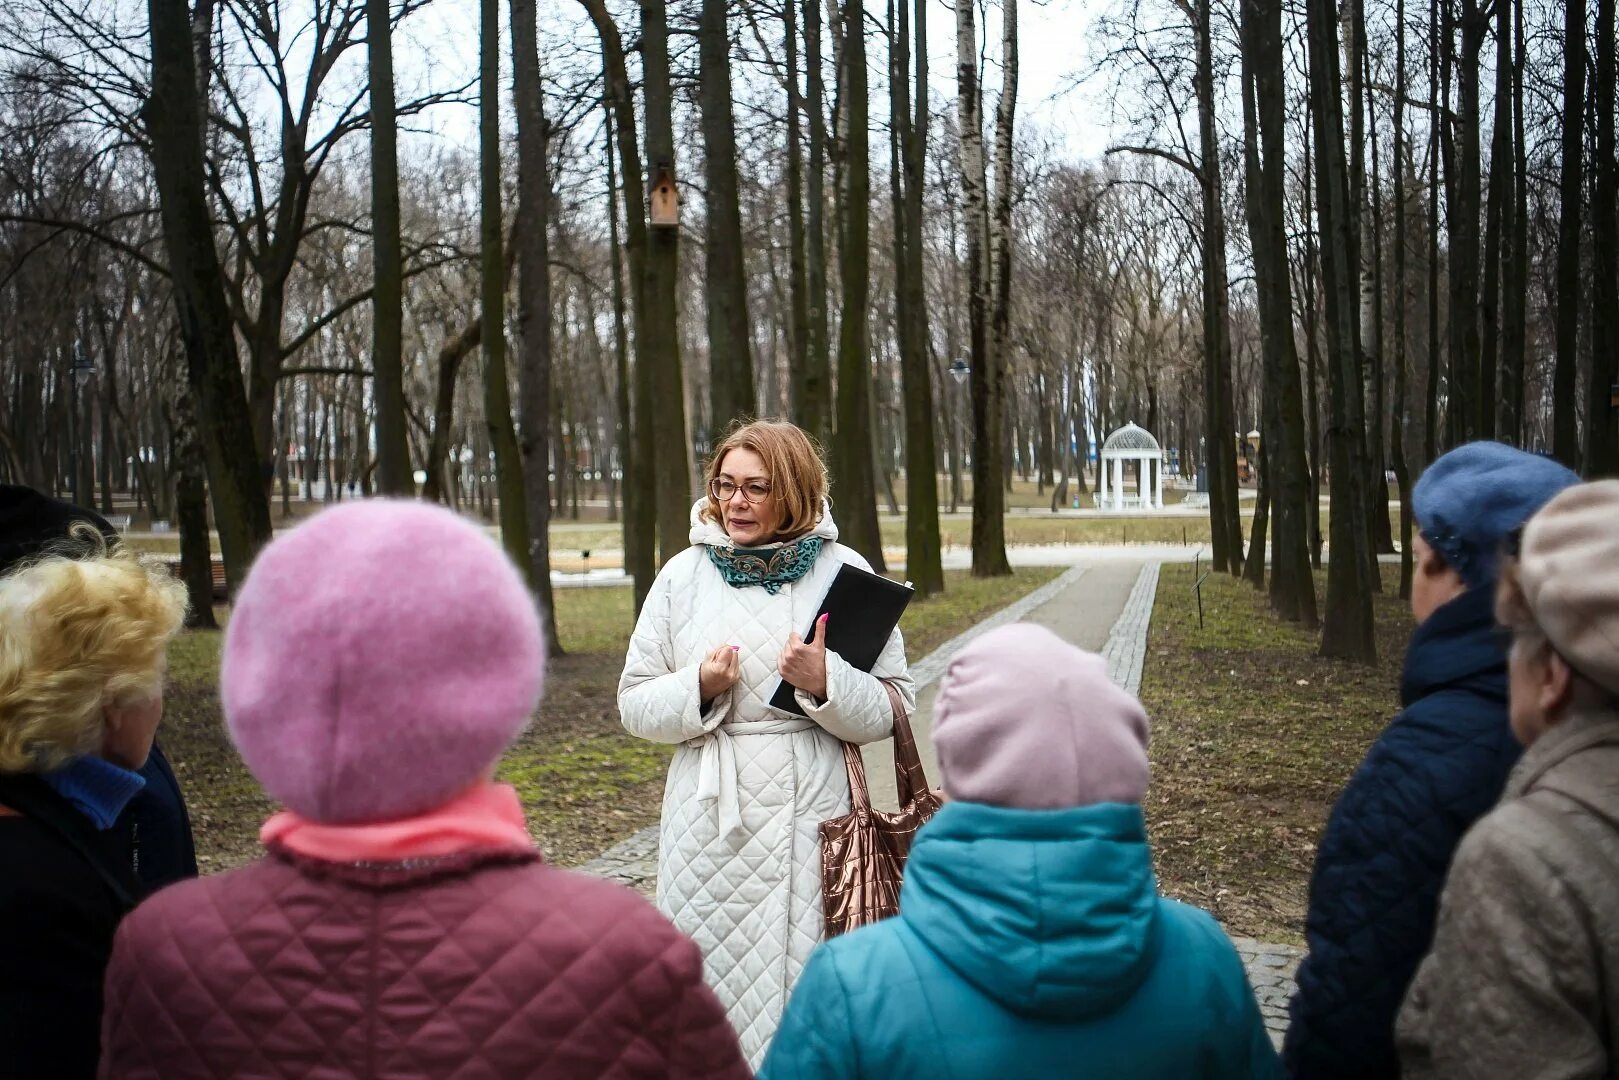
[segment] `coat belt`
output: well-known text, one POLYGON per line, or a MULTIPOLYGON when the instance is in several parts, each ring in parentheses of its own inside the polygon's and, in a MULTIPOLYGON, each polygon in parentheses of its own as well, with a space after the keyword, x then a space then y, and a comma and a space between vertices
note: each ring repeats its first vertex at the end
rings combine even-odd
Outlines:
POLYGON ((686 744, 700 753, 697 797, 700 802, 715 804, 719 836, 728 838, 742 827, 742 822, 738 790, 738 767, 734 740, 738 737, 789 734, 809 730, 817 726, 813 721, 803 718, 780 718, 767 720, 727 722, 686 744))

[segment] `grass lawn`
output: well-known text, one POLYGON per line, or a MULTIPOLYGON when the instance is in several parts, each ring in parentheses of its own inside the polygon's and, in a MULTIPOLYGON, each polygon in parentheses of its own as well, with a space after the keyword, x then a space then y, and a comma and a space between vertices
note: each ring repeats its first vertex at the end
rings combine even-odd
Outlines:
MULTIPOLYGON (((1192 566, 1163 566, 1140 695, 1152 718, 1152 783, 1146 811, 1163 891, 1207 909, 1236 934, 1301 944, 1309 876, 1319 835, 1332 805, 1369 745, 1398 708, 1398 679, 1412 620, 1393 585, 1375 601, 1379 662, 1370 667, 1317 658, 1318 635, 1272 618, 1261 593, 1224 575, 1211 575, 1203 585, 1205 627, 1198 628, 1192 566)), ((1324 577, 1317 577, 1317 596, 1324 594, 1324 577)))
MULTIPOLYGON (((559 633, 568 655, 549 665, 545 698, 536 721, 509 751, 498 774, 521 791, 531 829, 552 861, 565 865, 580 863, 658 817, 669 748, 630 738, 618 725, 616 687, 631 626, 632 595, 629 588, 559 589, 555 597, 559 633)), ((236 866, 256 856, 258 827, 274 808, 240 761, 225 732, 218 703, 217 673, 221 634, 186 633, 171 646, 165 723, 160 735, 186 791, 204 872, 236 866)), ((918 657, 1061 572, 1055 568, 1028 568, 1009 578, 974 580, 964 572, 947 572, 945 594, 911 606, 902 622, 910 657, 918 657)))

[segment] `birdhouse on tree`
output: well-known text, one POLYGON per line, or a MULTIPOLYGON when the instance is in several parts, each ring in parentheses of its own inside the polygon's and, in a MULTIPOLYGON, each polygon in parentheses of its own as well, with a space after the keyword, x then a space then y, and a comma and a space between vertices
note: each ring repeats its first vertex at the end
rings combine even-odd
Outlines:
POLYGON ((650 200, 650 222, 653 227, 666 228, 679 228, 680 203, 679 193, 674 180, 672 169, 668 164, 659 164, 655 170, 650 200))

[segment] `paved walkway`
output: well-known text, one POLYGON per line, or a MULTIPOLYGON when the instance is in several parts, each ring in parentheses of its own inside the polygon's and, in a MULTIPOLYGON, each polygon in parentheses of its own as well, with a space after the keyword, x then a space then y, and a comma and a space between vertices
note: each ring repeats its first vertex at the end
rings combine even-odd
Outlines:
MULTIPOLYGON (((1159 573, 1159 561, 1126 558, 1124 552, 1111 551, 1067 571, 914 663, 911 670, 918 687, 917 707, 910 720, 930 782, 938 783, 937 762, 931 739, 932 706, 938 683, 955 652, 974 638, 1006 622, 1026 621, 1044 625, 1068 641, 1105 657, 1114 680, 1135 694, 1139 688, 1159 573)), ((1303 951, 1293 946, 1234 938, 1273 1040, 1279 1045, 1287 1023, 1287 1003, 1294 990, 1294 976, 1303 951)), ((651 896, 656 882, 657 828, 653 825, 580 868, 616 880, 651 896)), ((892 809, 897 806, 891 740, 863 748, 873 806, 892 809)))

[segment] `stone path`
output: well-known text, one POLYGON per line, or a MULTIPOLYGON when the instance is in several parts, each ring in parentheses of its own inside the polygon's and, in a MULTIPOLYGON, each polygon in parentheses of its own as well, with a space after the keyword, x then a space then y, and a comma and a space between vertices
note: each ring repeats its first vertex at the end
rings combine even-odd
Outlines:
MULTIPOLYGON (((1108 551, 1100 558, 1079 564, 912 664, 911 670, 918 687, 917 706, 911 721, 926 772, 937 783, 937 763, 931 740, 931 712, 937 685, 953 655, 968 642, 998 625, 1021 620, 1044 625, 1063 638, 1107 658, 1111 678, 1134 694, 1139 688, 1159 574, 1159 561, 1124 558, 1125 551, 1108 551)), ((1274 1042, 1279 1046, 1287 1024, 1287 1003, 1293 993, 1295 974, 1304 951, 1293 946, 1239 938, 1234 940, 1274 1042)), ((618 881, 651 897, 656 884, 657 827, 652 825, 579 868, 618 881)), ((891 741, 863 748, 873 804, 880 808, 897 806, 891 741)))

